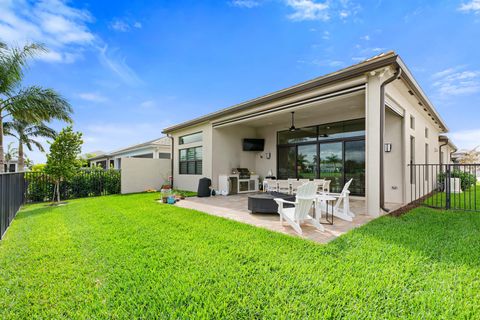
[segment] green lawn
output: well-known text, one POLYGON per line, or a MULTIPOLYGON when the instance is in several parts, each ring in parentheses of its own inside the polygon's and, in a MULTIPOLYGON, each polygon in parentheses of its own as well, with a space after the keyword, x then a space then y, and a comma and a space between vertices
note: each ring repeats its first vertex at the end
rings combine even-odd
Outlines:
POLYGON ((63 318, 99 319, 110 318, 181 318, 185 319, 216 318, 246 319, 259 318, 316 318, 384 319, 407 318, 428 319, 480 318, 480 213, 443 212, 421 207, 399 218, 382 217, 326 245, 322 245, 193 211, 156 203, 157 193, 124 196, 120 195, 74 200, 62 207, 28 206, 17 216, 0 245, 0 319, 63 318))
MULTIPOLYGON (((452 193, 451 194, 450 204, 452 209, 460 209, 465 210, 480 211, 480 185, 477 184, 475 187, 473 186, 469 188, 458 194, 452 193)), ((446 205, 446 192, 436 192, 431 196, 424 200, 424 204, 435 207, 440 208, 444 208, 446 205)))

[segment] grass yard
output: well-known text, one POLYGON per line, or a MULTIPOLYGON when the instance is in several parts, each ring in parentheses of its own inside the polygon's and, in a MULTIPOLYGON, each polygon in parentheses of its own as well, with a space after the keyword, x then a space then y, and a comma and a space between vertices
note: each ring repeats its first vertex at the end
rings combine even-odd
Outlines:
POLYGON ((430 319, 480 318, 480 213, 444 212, 421 207, 399 218, 382 217, 326 245, 318 244, 193 211, 155 203, 159 193, 127 195, 120 195, 74 200, 62 207, 28 206, 17 216, 0 245, 0 319, 63 318, 172 318, 193 319, 204 318, 241 319, 264 318, 315 318, 387 319, 406 318, 430 319))
MULTIPOLYGON (((478 184, 469 188, 458 194, 452 193, 451 194, 450 204, 452 209, 456 209, 476 211, 480 211, 480 185, 478 184)), ((424 204, 438 208, 446 206, 446 192, 438 192, 425 199, 424 204)))

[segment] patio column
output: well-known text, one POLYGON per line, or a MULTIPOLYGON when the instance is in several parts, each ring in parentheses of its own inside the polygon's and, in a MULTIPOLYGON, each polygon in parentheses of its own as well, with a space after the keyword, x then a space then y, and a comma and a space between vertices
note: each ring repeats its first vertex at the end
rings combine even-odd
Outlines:
POLYGON ((382 81, 380 74, 380 72, 372 71, 367 76, 366 101, 366 167, 366 214, 373 216, 377 216, 381 213, 380 204, 380 125, 380 88, 382 81))

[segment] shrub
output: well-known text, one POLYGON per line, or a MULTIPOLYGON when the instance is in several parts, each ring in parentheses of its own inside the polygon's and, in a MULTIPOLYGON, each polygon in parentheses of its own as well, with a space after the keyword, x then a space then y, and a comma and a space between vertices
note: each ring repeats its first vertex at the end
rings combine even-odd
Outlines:
MULTIPOLYGON (((456 169, 455 169, 450 172, 451 179, 452 178, 459 178, 462 190, 468 190, 471 186, 476 184, 476 177, 474 174, 456 169)), ((439 183, 443 186, 445 185, 446 172, 442 172, 438 174, 437 178, 439 183)))
MULTIPOLYGON (((61 182, 60 187, 60 194, 62 199, 69 199, 120 193, 121 183, 121 176, 120 171, 111 169, 107 170, 86 170, 82 169, 67 180, 61 182)), ((45 173, 41 172, 30 172, 26 174, 26 179, 28 184, 27 193, 27 198, 29 202, 43 202, 52 200, 55 184, 53 179, 45 173)))

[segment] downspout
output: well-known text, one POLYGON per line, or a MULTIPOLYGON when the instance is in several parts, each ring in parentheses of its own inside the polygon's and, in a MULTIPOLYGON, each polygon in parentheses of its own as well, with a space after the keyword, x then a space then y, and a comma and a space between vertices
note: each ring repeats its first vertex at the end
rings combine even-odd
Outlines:
POLYGON ((450 140, 446 139, 445 143, 439 146, 439 164, 443 164, 442 161, 442 147, 446 146, 447 144, 448 146, 449 141, 450 140))
POLYGON ((171 140, 171 182, 171 189, 173 189, 174 181, 174 138, 169 134, 167 134, 167 138, 168 136, 171 140))
POLYGON ((384 81, 380 86, 380 208, 386 212, 391 211, 385 207, 385 188, 384 165, 384 143, 385 121, 385 86, 401 76, 402 71, 401 68, 398 68, 393 76, 384 81))

